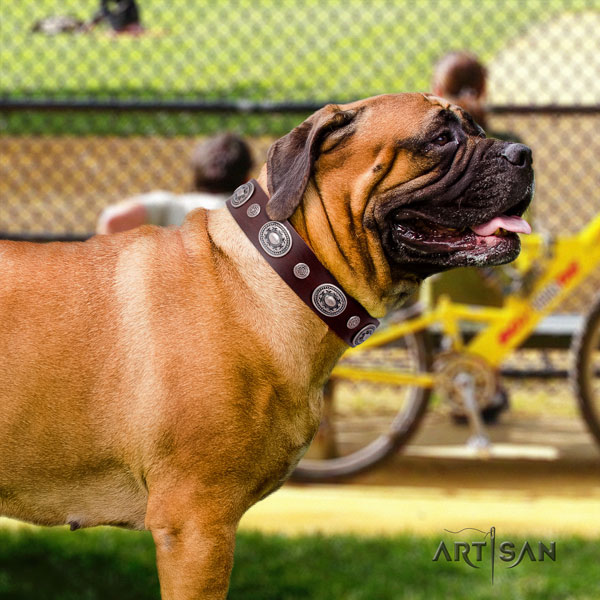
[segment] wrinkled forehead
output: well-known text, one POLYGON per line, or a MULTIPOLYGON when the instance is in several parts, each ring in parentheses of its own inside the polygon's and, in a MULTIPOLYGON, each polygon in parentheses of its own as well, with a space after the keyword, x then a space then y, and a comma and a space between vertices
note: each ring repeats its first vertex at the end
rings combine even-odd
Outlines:
POLYGON ((357 109, 361 112, 361 120, 369 129, 373 128, 387 138, 392 136, 398 139, 402 139, 414 137, 419 134, 425 134, 439 130, 445 126, 454 127, 460 127, 469 135, 481 135, 481 130, 464 110, 443 98, 428 94, 416 93, 378 96, 351 104, 346 107, 357 109))
POLYGON ((423 94, 424 99, 429 102, 432 106, 438 109, 432 119, 433 124, 441 126, 455 124, 460 125, 465 132, 469 135, 482 136, 486 135, 483 130, 474 120, 470 114, 461 107, 452 103, 445 99, 431 94, 423 94))

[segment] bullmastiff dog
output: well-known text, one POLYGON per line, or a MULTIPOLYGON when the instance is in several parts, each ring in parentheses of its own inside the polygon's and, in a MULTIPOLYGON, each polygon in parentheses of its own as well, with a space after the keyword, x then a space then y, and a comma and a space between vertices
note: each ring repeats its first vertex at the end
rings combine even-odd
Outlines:
MULTIPOLYGON (((152 531, 163 599, 167 600, 222 599, 227 594, 237 524, 246 510, 282 484, 309 444, 319 425, 323 385, 347 345, 279 278, 226 209, 193 211, 181 228, 146 227, 110 236, 97 236, 84 243, 38 244, 5 242, 0 245, 2 284, 0 294, 0 513, 44 526, 69 524, 73 529, 107 524, 152 531)), ((381 317, 403 302, 427 275, 457 266, 501 264, 516 258, 520 248, 517 233, 528 229, 521 216, 532 197, 533 175, 529 148, 488 138, 465 112, 441 99, 423 94, 382 95, 344 105, 327 105, 272 145, 257 184, 268 193, 267 215, 274 221, 288 220, 344 290, 373 317, 381 317)))

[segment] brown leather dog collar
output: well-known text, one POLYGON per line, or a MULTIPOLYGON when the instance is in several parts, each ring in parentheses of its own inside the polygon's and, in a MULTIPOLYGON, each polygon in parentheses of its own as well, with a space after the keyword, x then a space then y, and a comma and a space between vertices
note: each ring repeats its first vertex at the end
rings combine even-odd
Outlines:
POLYGON ((333 276, 320 262, 289 221, 274 221, 269 219, 266 208, 268 197, 256 180, 251 180, 236 189, 232 196, 227 200, 227 207, 243 231, 265 259, 295 293, 344 341, 351 346, 357 346, 371 336, 379 324, 358 302, 344 292, 341 286, 333 276))

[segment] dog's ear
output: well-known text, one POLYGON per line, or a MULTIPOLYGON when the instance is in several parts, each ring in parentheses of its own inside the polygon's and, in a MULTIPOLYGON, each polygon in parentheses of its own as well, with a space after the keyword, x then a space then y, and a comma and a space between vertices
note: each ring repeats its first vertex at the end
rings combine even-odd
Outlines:
POLYGON ((309 180, 313 167, 324 139, 332 133, 350 124, 356 115, 356 110, 341 110, 337 105, 328 105, 315 113, 285 136, 276 141, 269 149, 267 157, 268 187, 270 199, 267 205, 267 213, 271 219, 282 221, 290 217, 299 205, 309 180))

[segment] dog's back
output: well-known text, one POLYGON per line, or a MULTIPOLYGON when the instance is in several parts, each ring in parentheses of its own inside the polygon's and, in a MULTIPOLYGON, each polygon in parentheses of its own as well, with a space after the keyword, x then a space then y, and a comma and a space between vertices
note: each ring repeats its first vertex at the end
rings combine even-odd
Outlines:
MULTIPOLYGON (((31 520, 33 515, 42 515, 42 524, 73 523, 73 527, 104 522, 122 523, 142 527, 146 496, 140 473, 133 473, 128 466, 140 458, 125 455, 138 429, 128 415, 154 409, 140 402, 140 387, 155 398, 161 394, 161 378, 157 376, 152 354, 161 338, 154 325, 160 288, 174 288, 173 278, 181 279, 174 255, 182 251, 175 231, 146 228, 142 231, 114 236, 99 236, 85 243, 36 244, 7 242, 0 244, 1 285, 0 298, 0 513, 31 520), (112 506, 130 507, 127 513, 113 511, 112 506), (107 421, 117 421, 118 427, 104 426, 107 421), (73 508, 69 514, 64 513, 65 504, 73 508), (99 498, 93 507, 90 498, 99 498)), ((151 414, 145 421, 151 426, 151 414)))

